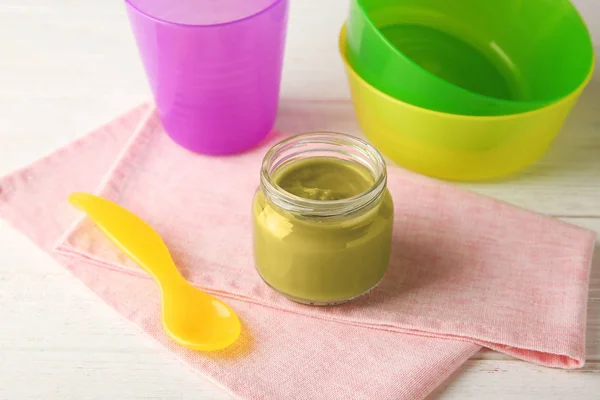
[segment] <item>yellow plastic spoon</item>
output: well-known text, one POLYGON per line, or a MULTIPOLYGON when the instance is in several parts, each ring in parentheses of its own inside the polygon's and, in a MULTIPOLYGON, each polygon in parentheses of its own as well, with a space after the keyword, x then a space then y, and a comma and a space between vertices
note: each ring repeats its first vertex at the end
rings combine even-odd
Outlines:
POLYGON ((85 193, 72 193, 69 198, 69 202, 86 213, 109 239, 122 251, 152 276, 160 288, 162 299, 162 322, 167 335, 177 343, 191 349, 204 351, 219 350, 227 347, 237 340, 240 334, 241 328, 237 315, 223 302, 199 290, 187 282, 179 273, 166 246, 158 234, 144 221, 126 209, 106 199, 85 193))

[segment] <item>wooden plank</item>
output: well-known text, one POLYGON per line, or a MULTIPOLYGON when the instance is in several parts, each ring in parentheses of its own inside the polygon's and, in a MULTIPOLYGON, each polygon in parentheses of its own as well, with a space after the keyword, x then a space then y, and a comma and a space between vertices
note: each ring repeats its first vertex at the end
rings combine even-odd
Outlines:
POLYGON ((558 370, 540 367, 517 361, 479 360, 473 360, 468 362, 448 380, 446 384, 441 387, 428 397, 428 400, 478 400, 482 399, 491 400, 521 400, 542 399, 546 400, 583 399, 597 399, 600 392, 600 364, 594 363, 581 370, 573 371, 558 370))

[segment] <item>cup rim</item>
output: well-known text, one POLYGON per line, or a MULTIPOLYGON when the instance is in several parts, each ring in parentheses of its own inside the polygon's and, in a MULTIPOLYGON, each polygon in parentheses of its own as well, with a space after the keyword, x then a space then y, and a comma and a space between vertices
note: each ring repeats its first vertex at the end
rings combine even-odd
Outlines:
POLYGON ((438 111, 420 107, 400 100, 381 91, 364 80, 354 69, 348 61, 345 50, 346 32, 346 23, 344 23, 340 31, 338 41, 338 50, 347 71, 365 87, 380 97, 384 98, 388 101, 428 115, 434 115, 446 118, 462 120, 479 120, 484 121, 506 120, 523 117, 537 113, 543 110, 547 110, 552 108, 556 108, 565 103, 580 95, 591 80, 593 76, 595 68, 595 54, 592 54, 592 61, 590 65, 590 69, 584 81, 571 93, 540 108, 519 113, 500 115, 488 115, 490 116, 456 114, 438 111))
POLYGON ((142 10, 134 4, 134 0, 125 0, 125 3, 136 12, 143 16, 160 24, 169 25, 187 28, 211 28, 237 24, 252 19, 270 11, 271 9, 284 2, 288 2, 290 0, 274 0, 266 7, 252 14, 236 19, 229 21, 211 24, 192 24, 169 21, 152 15, 147 12, 142 10))

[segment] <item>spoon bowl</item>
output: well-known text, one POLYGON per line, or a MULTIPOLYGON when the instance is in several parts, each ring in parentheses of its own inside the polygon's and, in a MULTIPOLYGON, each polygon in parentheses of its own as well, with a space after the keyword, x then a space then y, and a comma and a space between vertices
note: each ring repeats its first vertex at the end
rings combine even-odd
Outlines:
POLYGON ((237 339, 240 334, 240 323, 235 313, 225 304, 221 301, 200 291, 185 281, 180 284, 172 285, 162 289, 163 305, 163 325, 167 334, 172 340, 181 345, 195 350, 206 351, 220 349, 227 347, 237 339))

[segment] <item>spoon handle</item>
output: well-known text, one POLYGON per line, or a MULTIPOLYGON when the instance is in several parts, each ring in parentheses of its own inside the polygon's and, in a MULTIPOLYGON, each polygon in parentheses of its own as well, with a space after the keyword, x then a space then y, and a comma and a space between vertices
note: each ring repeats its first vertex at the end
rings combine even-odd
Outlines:
POLYGON ((99 228, 118 248, 152 276, 159 285, 165 286, 185 281, 178 271, 164 242, 155 230, 140 218, 126 209, 109 200, 87 193, 74 193, 69 196, 70 204, 85 212, 89 217, 99 228))

